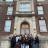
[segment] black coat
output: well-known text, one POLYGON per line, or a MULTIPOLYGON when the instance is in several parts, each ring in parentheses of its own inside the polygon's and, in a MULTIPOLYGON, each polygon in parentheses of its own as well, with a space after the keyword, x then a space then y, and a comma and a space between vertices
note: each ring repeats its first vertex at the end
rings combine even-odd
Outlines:
POLYGON ((15 48, 14 47, 16 44, 16 36, 13 36, 11 40, 11 48, 15 48))
POLYGON ((39 38, 37 36, 35 39, 35 44, 38 43, 39 45, 39 38))

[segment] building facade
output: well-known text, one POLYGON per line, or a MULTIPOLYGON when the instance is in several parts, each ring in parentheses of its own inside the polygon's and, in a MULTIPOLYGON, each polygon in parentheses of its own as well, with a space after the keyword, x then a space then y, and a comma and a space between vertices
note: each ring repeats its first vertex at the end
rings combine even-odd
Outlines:
POLYGON ((48 48, 48 0, 0 0, 0 48, 10 48, 10 41, 9 37, 11 37, 13 35, 18 35, 22 34, 23 35, 28 34, 26 35, 31 34, 33 35, 31 36, 35 37, 37 34, 38 36, 40 41, 39 46, 39 48, 48 48))

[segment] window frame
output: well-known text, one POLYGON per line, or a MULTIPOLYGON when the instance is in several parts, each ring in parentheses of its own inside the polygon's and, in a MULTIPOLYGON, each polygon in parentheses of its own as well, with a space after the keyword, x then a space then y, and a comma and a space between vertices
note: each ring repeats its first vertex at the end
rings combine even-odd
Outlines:
POLYGON ((43 20, 46 21, 44 23, 46 24, 42 25, 45 27, 46 31, 43 31, 44 29, 41 31, 40 27, 41 28, 40 23, 39 24, 39 29, 41 33, 47 32, 48 31, 47 28, 46 20, 45 19, 40 19, 38 20, 41 21, 42 20, 43 23, 43 20))
POLYGON ((44 15, 44 6, 42 5, 38 5, 37 8, 37 14, 40 15, 44 15), (39 10, 38 6, 39 7, 43 8, 39 10), (38 13, 41 11, 42 11, 42 13, 38 13))
MULTIPOLYGON (((25 11, 21 11, 23 8, 22 9, 19 7, 19 12, 23 12, 23 13, 30 12, 31 11, 31 3, 30 2, 20 2, 19 4, 23 4, 24 5, 24 4, 29 4, 30 6, 28 6, 28 8, 29 10, 26 11, 26 10, 25 11), (29 8, 30 8, 30 9, 29 8)), ((20 6, 20 5, 19 6, 20 6)))
POLYGON ((13 15, 13 7, 12 6, 8 6, 7 11, 7 15, 13 15), (11 9, 11 10, 10 11, 10 9, 11 9))
POLYGON ((5 24, 4 29, 5 32, 11 32, 11 27, 12 21, 10 20, 5 20, 5 24), (10 21, 10 25, 7 25, 7 22, 10 21), (7 27, 7 31, 6 29, 7 27), (9 29, 9 30, 8 31, 8 29, 9 29))

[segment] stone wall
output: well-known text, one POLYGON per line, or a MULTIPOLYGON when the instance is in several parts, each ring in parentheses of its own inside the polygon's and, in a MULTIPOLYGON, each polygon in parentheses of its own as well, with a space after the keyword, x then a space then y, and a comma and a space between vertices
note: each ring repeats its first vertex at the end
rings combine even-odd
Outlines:
POLYGON ((6 40, 5 41, 1 41, 1 48, 10 48, 10 41, 6 40))
POLYGON ((0 48, 10 48, 10 41, 9 36, 1 36, 0 39, 0 48))
POLYGON ((40 40, 39 48, 48 48, 48 40, 40 40))

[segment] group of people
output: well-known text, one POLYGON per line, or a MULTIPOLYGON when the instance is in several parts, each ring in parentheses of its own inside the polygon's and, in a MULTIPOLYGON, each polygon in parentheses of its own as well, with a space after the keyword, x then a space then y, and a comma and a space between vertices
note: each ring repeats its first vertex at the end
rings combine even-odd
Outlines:
POLYGON ((19 36, 13 36, 10 41, 11 41, 11 48, 39 48, 39 39, 37 35, 34 39, 32 36, 33 35, 21 35, 19 36))

